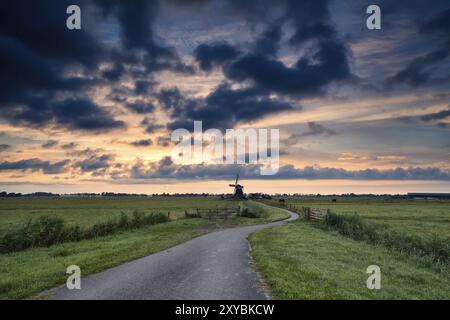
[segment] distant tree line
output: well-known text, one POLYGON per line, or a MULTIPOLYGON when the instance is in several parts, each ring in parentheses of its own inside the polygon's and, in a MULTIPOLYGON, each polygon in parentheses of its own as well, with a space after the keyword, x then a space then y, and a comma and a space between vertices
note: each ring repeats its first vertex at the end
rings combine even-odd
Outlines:
MULTIPOLYGON (((226 198, 232 195, 229 193, 218 194, 204 193, 159 193, 148 194, 126 193, 103 192, 99 193, 81 193, 59 194, 48 192, 37 192, 24 194, 11 192, 9 193, 4 191, 0 193, 0 197, 219 197, 226 198)), ((284 193, 269 194, 263 193, 249 193, 247 198, 254 199, 271 199, 272 197, 281 198, 320 197, 346 198, 351 197, 358 198, 377 197, 382 198, 407 199, 408 195, 375 194, 356 194, 352 193, 342 194, 329 194, 325 195, 319 194, 304 194, 296 193, 292 194, 284 193)))

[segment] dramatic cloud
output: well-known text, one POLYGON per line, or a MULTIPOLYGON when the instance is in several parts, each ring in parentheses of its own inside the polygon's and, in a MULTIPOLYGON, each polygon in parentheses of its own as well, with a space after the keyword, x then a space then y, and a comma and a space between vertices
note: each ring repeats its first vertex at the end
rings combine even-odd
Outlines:
POLYGON ((290 103, 269 97, 259 90, 254 88, 233 90, 228 84, 221 84, 216 90, 209 94, 205 100, 180 98, 175 92, 176 96, 169 100, 175 104, 169 104, 172 117, 177 120, 168 125, 168 129, 174 129, 181 128, 192 129, 194 120, 202 119, 204 128, 217 128, 221 129, 232 128, 239 122, 246 122, 259 119, 266 115, 293 109, 293 107, 290 103))
POLYGON ((45 174, 57 174, 66 172, 68 169, 68 165, 70 162, 70 160, 66 160, 55 162, 44 161, 37 158, 32 158, 34 159, 21 160, 13 162, 3 161, 5 162, 0 162, 0 171, 10 170, 31 171, 41 171, 45 174))
POLYGON ((288 145, 293 145, 300 141, 302 137, 314 136, 323 135, 328 136, 332 136, 336 134, 337 133, 333 130, 329 129, 322 125, 318 123, 314 122, 307 122, 307 130, 301 133, 295 133, 289 136, 284 142, 288 145))
POLYGON ((196 60, 199 64, 200 68, 205 71, 211 71, 213 67, 222 66, 228 62, 233 60, 238 56, 238 52, 235 48, 230 45, 226 43, 214 43, 212 44, 202 44, 196 48, 194 52, 194 56, 196 60))
POLYGON ((82 172, 94 172, 100 170, 109 168, 112 164, 111 162, 114 160, 114 156, 110 154, 105 154, 103 155, 93 155, 86 159, 81 161, 76 162, 74 165, 75 168, 79 168, 82 172))
POLYGON ((450 117, 450 105, 449 108, 445 110, 440 111, 435 113, 428 114, 420 117, 421 120, 424 121, 431 121, 442 120, 446 118, 450 117))
POLYGON ((151 139, 144 139, 143 140, 139 140, 129 143, 133 146, 138 147, 147 147, 152 145, 153 143, 151 139))
POLYGON ((45 143, 41 145, 41 147, 46 149, 51 148, 57 145, 58 145, 59 142, 56 140, 50 140, 45 143))
POLYGON ((421 27, 421 31, 424 33, 441 32, 444 36, 449 34, 450 32, 450 8, 446 8, 448 9, 442 11, 438 13, 434 16, 421 27))
POLYGON ((227 77, 232 80, 240 82, 249 80, 258 87, 269 92, 274 92, 284 94, 292 94, 308 96, 321 94, 324 86, 336 80, 341 80, 350 76, 349 68, 346 58, 346 49, 341 45, 334 42, 320 42, 318 50, 311 59, 302 57, 297 62, 294 67, 286 67, 282 62, 268 58, 258 54, 249 54, 232 63, 226 72, 227 77))
POLYGON ((450 41, 449 44, 446 48, 437 50, 415 59, 407 65, 404 69, 400 71, 392 77, 388 79, 388 83, 402 83, 407 84, 413 86, 419 86, 429 82, 434 78, 432 77, 433 71, 429 68, 437 65, 441 62, 445 60, 450 54, 449 52, 450 48, 450 41))
POLYGON ((77 143, 73 142, 69 142, 71 143, 64 144, 60 147, 63 149, 70 150, 70 149, 74 149, 77 145, 77 143))
POLYGON ((440 47, 414 59, 403 69, 388 79, 388 84, 407 84, 414 87, 420 86, 431 83, 440 83, 450 81, 450 75, 448 72, 443 76, 436 76, 439 67, 446 63, 448 64, 448 59, 450 56, 450 41, 447 36, 450 32, 450 9, 447 9, 438 13, 420 27, 420 31, 423 35, 428 37, 432 36, 439 40, 436 44, 440 47))
MULTIPOLYGON (((368 31, 365 26, 365 9, 372 2, 352 0, 344 5, 330 0, 190 0, 93 0, 49 0, 35 1, 15 0, 4 2, 0 14, 0 121, 2 128, 0 151, 5 157, 0 164, 5 180, 19 179, 36 174, 70 173, 75 182, 87 175, 109 179, 181 179, 230 179, 239 170, 246 179, 271 179, 448 180, 448 133, 450 110, 439 106, 448 106, 450 47, 450 9, 446 0, 379 1, 383 13, 382 30, 368 31), (203 122, 203 129, 213 128, 224 129, 263 123, 292 133, 283 143, 289 146, 304 140, 302 162, 325 164, 331 168, 309 166, 300 169, 286 163, 275 177, 261 177, 258 165, 175 165, 168 156, 155 163, 130 160, 129 150, 132 145, 138 158, 143 151, 169 153, 171 130, 178 128, 192 130, 195 119, 203 122), (359 156, 357 166, 364 167, 400 166, 396 169, 346 170, 332 167, 349 164, 336 158, 343 153, 359 156), (66 29, 66 7, 73 4, 82 8, 82 30, 66 29), (360 154, 380 154, 402 147, 410 154, 399 160, 382 160, 360 154), (20 174, 8 175, 14 170, 25 172, 20 174), (27 160, 17 160, 21 152, 27 160), (426 115, 423 110, 434 110, 426 115)), ((298 159, 299 148, 292 148, 287 159, 298 159)))
POLYGON ((154 107, 151 103, 142 101, 137 101, 135 102, 125 104, 126 108, 133 112, 140 114, 152 113, 153 112, 155 108, 154 107))
POLYGON ((147 118, 146 118, 141 121, 141 126, 143 126, 144 127, 146 132, 151 134, 165 127, 162 125, 155 124, 151 119, 147 118))
POLYGON ((302 169, 296 168, 292 165, 287 165, 281 166, 278 173, 272 176, 260 176, 260 165, 209 165, 205 164, 183 165, 175 165, 169 157, 165 157, 158 162, 151 163, 147 165, 141 161, 136 163, 131 169, 130 174, 130 178, 137 179, 174 179, 181 180, 204 179, 209 179, 213 180, 218 179, 228 180, 238 172, 247 179, 306 179, 310 180, 325 179, 375 180, 441 180, 450 181, 450 172, 442 170, 438 168, 420 168, 416 167, 391 169, 385 170, 374 169, 354 170, 348 170, 337 168, 324 168, 313 166, 307 166, 302 169))
POLYGON ((168 147, 172 145, 174 143, 171 141, 171 137, 167 136, 159 136, 157 139, 157 145, 158 145, 162 147, 168 147))
POLYGON ((11 149, 11 145, 5 144, 0 144, 0 152, 3 152, 7 151, 11 149))

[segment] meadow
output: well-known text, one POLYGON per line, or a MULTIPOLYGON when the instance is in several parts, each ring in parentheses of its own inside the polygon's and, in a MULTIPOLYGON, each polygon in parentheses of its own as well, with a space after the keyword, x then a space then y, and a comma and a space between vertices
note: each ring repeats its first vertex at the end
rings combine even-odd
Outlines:
POLYGON ((146 213, 166 213, 170 212, 170 218, 173 220, 184 216, 184 210, 199 208, 209 208, 224 207, 232 205, 234 201, 224 200, 218 197, 123 197, 23 197, 19 198, 0 198, 0 236, 13 229, 17 228, 26 223, 28 219, 36 219, 43 216, 56 217, 63 218, 66 224, 70 226, 77 225, 81 227, 88 227, 111 218, 117 217, 122 213, 130 214, 136 210, 146 213))
POLYGON ((300 206, 328 209, 333 213, 346 215, 357 214, 369 221, 400 232, 403 232, 423 237, 444 236, 450 237, 450 201, 446 200, 419 200, 395 199, 379 197, 367 198, 341 197, 335 198, 327 197, 303 197, 301 198, 287 198, 285 203, 300 206), (337 202, 332 202, 334 198, 337 202))
MULTIPOLYGON (((272 297, 278 299, 450 299, 450 267, 447 262, 438 262, 429 255, 421 255, 421 250, 433 250, 435 244, 439 245, 438 253, 448 257, 450 245, 450 201, 413 200, 382 198, 337 198, 335 203, 332 198, 322 197, 305 197, 301 198, 286 198, 284 203, 308 207, 331 209, 334 221, 325 224, 308 222, 302 219, 279 227, 262 230, 249 236, 256 268, 261 272, 271 291, 272 297), (380 267, 382 274, 381 290, 369 290, 366 286, 366 268, 371 265, 376 265, 380 267), (382 238, 375 241, 368 239, 375 235, 382 238), (345 225, 332 225, 341 222, 345 225)), ((279 198, 264 202, 280 206, 279 198)))
POLYGON ((0 299, 17 299, 34 297, 42 291, 64 283, 67 278, 66 267, 73 264, 80 266, 84 276, 138 258, 154 253, 215 230, 243 225, 260 224, 287 218, 288 214, 279 210, 253 203, 245 204, 230 200, 223 200, 219 198, 191 197, 107 198, 83 198, 1 198, 0 224, 4 233, 20 227, 29 219, 35 220, 41 217, 60 218, 69 225, 88 228, 120 216, 122 212, 130 215, 136 210, 146 214, 171 212, 171 221, 152 225, 143 225, 139 228, 118 230, 114 233, 83 240, 53 244, 47 247, 34 247, 22 251, 0 254, 0 299), (226 221, 197 218, 184 218, 184 211, 197 208, 211 209, 238 205, 254 209, 261 207, 256 218, 234 216, 226 221))

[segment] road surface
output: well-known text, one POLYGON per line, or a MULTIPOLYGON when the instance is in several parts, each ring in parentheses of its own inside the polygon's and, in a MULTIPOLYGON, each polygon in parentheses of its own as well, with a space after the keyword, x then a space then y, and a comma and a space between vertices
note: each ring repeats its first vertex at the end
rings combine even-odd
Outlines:
POLYGON ((68 290, 65 285, 49 291, 44 295, 48 298, 60 300, 83 299, 93 300, 102 299, 200 299, 226 300, 241 299, 265 299, 269 298, 264 291, 258 274, 252 269, 247 236, 252 233, 263 228, 280 225, 298 218, 298 214, 285 210, 292 215, 289 219, 262 225, 232 228, 211 233, 162 251, 109 269, 99 273, 81 278, 81 290, 68 290))

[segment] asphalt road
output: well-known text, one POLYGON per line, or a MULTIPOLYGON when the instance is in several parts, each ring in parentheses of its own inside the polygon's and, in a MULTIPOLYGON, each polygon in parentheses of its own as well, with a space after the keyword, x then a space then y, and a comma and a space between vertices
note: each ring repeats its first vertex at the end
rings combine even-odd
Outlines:
POLYGON ((80 290, 68 290, 65 285, 49 291, 47 297, 58 300, 85 299, 91 300, 106 299, 216 299, 224 300, 243 299, 265 299, 269 298, 264 292, 260 278, 250 265, 249 244, 247 240, 248 235, 260 229, 279 225, 298 218, 297 214, 287 211, 292 215, 289 219, 268 224, 228 229, 215 232, 196 238, 166 250, 132 261, 86 277, 82 277, 80 290))

